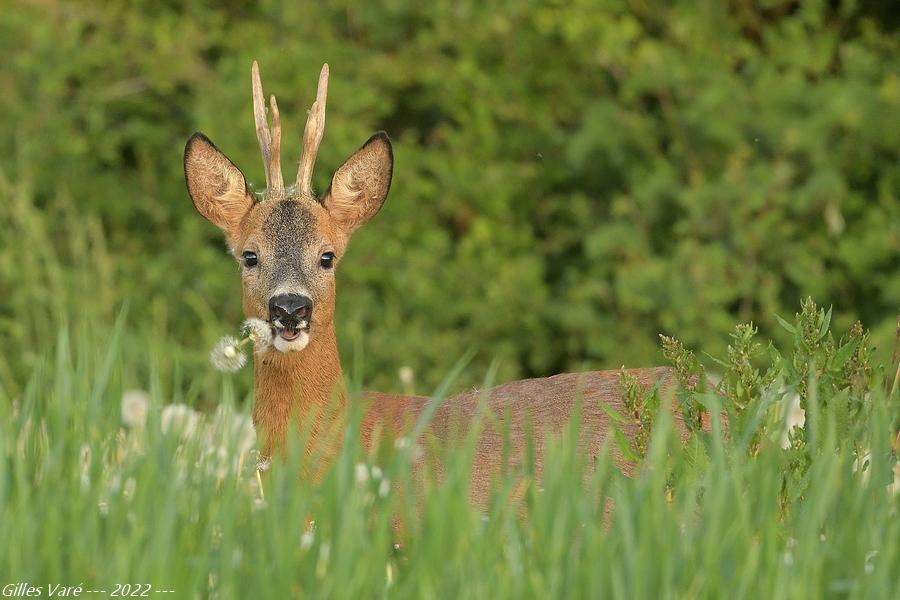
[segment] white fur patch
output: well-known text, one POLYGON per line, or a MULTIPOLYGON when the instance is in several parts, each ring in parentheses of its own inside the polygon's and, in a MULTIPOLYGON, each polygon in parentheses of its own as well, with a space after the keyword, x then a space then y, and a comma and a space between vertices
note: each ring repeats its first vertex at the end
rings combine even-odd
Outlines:
POLYGON ((277 335, 275 336, 273 344, 276 350, 286 353, 303 350, 308 345, 310 337, 308 331, 301 331, 299 335, 296 339, 288 341, 277 335))

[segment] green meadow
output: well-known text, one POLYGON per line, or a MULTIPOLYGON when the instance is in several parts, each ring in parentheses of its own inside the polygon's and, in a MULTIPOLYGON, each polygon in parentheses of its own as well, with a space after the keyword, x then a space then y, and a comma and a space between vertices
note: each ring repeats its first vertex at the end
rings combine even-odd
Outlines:
MULTIPOLYGON (((623 378, 628 412, 617 417, 641 423, 645 444, 609 439, 644 465, 632 479, 621 475, 604 456, 587 466, 573 444, 578 420, 546 450, 543 480, 534 480, 529 460, 496 479, 489 507, 473 508, 467 499, 473 444, 443 450, 444 480, 427 482, 417 502, 395 490, 411 489, 410 464, 415 445, 404 444, 368 455, 353 436, 359 415, 352 419, 333 467, 321 481, 301 483, 298 475, 310 459, 296 450, 258 479, 247 400, 237 397, 229 379, 222 382, 219 407, 211 414, 195 413, 151 374, 146 391, 123 390, 126 314, 102 334, 61 326, 21 394, 0 403, 0 496, 5 544, 0 547, 0 570, 10 583, 84 585, 85 589, 156 594, 158 590, 173 590, 166 597, 190 598, 373 597, 798 597, 896 598, 900 560, 900 469, 891 443, 900 425, 896 374, 869 365, 868 337, 858 328, 838 337, 829 331, 830 314, 809 303, 788 323, 796 343, 782 352, 755 341, 752 327, 737 327, 726 357, 713 361, 719 384, 678 390, 684 410, 727 412, 728 435, 715 418, 711 432, 695 431, 683 446, 674 431, 666 399, 623 378), (806 423, 788 428, 790 400, 798 398, 806 423), (764 369, 750 364, 764 354, 764 369), (392 525, 403 522, 402 535, 392 525)), ((694 355, 669 338, 665 349, 686 381, 705 369, 694 355)), ((450 380, 434 393, 432 402, 443 401, 450 380)))

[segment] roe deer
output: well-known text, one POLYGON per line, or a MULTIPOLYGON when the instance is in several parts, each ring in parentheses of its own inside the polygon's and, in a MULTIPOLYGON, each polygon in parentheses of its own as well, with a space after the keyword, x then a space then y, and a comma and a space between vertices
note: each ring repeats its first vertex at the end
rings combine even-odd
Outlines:
MULTIPOLYGON (((198 212, 225 232, 231 252, 240 266, 245 316, 270 323, 274 343, 254 355, 255 390, 253 420, 262 441, 261 456, 266 459, 284 446, 293 416, 298 413, 313 420, 308 443, 327 453, 334 451, 324 432, 337 425, 348 407, 333 322, 336 301, 335 270, 343 258, 353 231, 380 211, 390 188, 393 165, 392 145, 385 132, 377 132, 336 171, 326 192, 317 198, 310 187, 313 167, 323 134, 329 69, 326 63, 320 73, 316 99, 308 114, 296 183, 285 188, 280 167, 281 125, 275 96, 270 97, 271 128, 269 124, 256 61, 251 72, 256 129, 265 168, 267 188, 261 199, 254 198, 241 171, 201 133, 195 133, 185 145, 184 164, 187 188, 198 212), (330 413, 323 408, 330 403, 337 406, 330 413)), ((477 413, 482 397, 495 416, 509 415, 510 454, 521 455, 528 427, 532 431, 537 474, 541 472, 545 439, 565 426, 577 402, 581 402, 579 449, 596 457, 612 427, 602 403, 624 414, 619 371, 599 371, 518 381, 492 388, 487 395, 474 391, 447 399, 434 414, 427 431, 441 441, 460 435, 477 413)), ((360 437, 367 448, 382 431, 388 436, 399 436, 419 417, 429 400, 423 397, 368 393, 360 437)), ((472 500, 479 504, 485 499, 492 474, 500 467, 504 434, 486 421, 477 441, 472 476, 472 500)), ((645 368, 626 371, 646 387, 662 381, 663 390, 671 390, 675 380, 670 368, 645 368)), ((613 460, 626 473, 634 469, 611 444, 613 460)), ((677 409, 674 418, 682 437, 688 432, 677 409)), ((632 427, 625 423, 625 433, 632 436, 632 427)))

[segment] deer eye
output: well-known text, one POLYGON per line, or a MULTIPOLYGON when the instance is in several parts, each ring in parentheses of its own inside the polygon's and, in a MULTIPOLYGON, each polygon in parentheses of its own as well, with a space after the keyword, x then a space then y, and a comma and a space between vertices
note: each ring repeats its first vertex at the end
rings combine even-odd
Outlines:
POLYGON ((329 251, 322 254, 320 258, 320 263, 323 268, 329 269, 333 267, 335 256, 334 252, 329 251))
POLYGON ((250 251, 243 251, 242 256, 243 260, 246 267, 251 267, 256 265, 258 261, 257 253, 250 251))

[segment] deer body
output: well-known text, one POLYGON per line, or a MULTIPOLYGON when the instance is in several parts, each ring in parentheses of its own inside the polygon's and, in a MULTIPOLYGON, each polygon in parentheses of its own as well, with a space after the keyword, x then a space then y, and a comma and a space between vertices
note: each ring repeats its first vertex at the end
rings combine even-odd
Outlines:
MULTIPOLYGON (((500 419, 506 418, 507 433, 498 428, 496 420, 481 420, 471 472, 471 500, 480 506, 487 501, 492 478, 501 470, 505 442, 512 463, 517 463, 523 455, 529 434, 533 443, 535 475, 539 478, 543 471, 544 448, 549 437, 562 433, 580 403, 578 446, 581 453, 590 460, 598 457, 606 445, 616 467, 630 475, 635 465, 624 457, 610 436, 612 424, 601 403, 623 415, 627 413, 622 401, 620 382, 621 371, 597 371, 581 373, 567 373, 545 378, 521 380, 494 387, 487 393, 477 390, 447 398, 436 409, 422 439, 409 442, 425 446, 430 438, 449 445, 461 443, 477 417, 487 414, 500 419)), ((304 352, 256 360, 254 423, 263 436, 262 456, 271 456, 284 446, 298 417, 312 415, 307 451, 315 452, 318 460, 332 456, 338 451, 342 439, 334 434, 347 416, 347 395, 341 387, 342 373, 333 331, 324 340, 312 341, 304 352)), ((359 434, 363 447, 370 451, 386 436, 391 439, 407 438, 429 403, 430 397, 365 392, 360 400, 366 404, 359 434)), ((660 367, 627 370, 644 387, 650 388, 663 379, 662 392, 666 393, 675 382, 670 368, 660 367)), ((428 466, 440 472, 440 462, 427 463, 421 458, 413 463, 414 473, 428 466)), ((679 411, 675 411, 675 424, 682 438, 688 434, 679 411)), ((633 425, 624 422, 620 427, 627 437, 633 435, 633 425)))
MULTIPOLYGON (((275 97, 270 97, 271 128, 268 120, 257 64, 253 62, 252 77, 255 123, 266 172, 267 189, 262 201, 253 196, 241 171, 203 135, 196 132, 186 144, 184 161, 187 187, 197 211, 224 231, 232 254, 240 266, 245 316, 264 321, 271 327, 271 341, 254 353, 255 392, 253 418, 262 442, 262 456, 270 457, 283 447, 297 418, 309 421, 308 450, 331 456, 341 442, 334 432, 342 427, 348 410, 335 334, 335 268, 343 256, 352 232, 379 211, 389 190, 393 166, 391 143, 385 133, 376 133, 335 172, 328 190, 319 198, 312 193, 310 182, 316 153, 323 134, 328 77, 327 64, 320 74, 317 96, 308 116, 296 185, 285 187, 280 166, 281 124, 275 97)), ((603 403, 623 414, 618 370, 519 381, 493 388, 487 395, 475 391, 445 400, 433 416, 428 433, 439 441, 454 443, 466 435, 486 396, 486 407, 495 418, 509 417, 509 454, 514 457, 522 454, 529 426, 533 434, 536 468, 540 475, 546 437, 562 431, 578 402, 582 403, 578 447, 589 456, 597 456, 612 430, 603 403)), ((370 393, 362 400, 367 403, 361 431, 363 445, 372 446, 382 435, 405 436, 426 407, 428 398, 370 393)), ((473 499, 484 500, 491 476, 500 466, 504 437, 495 425, 486 421, 477 438, 472 478, 473 499)), ((674 380, 666 368, 630 370, 642 385, 652 386, 665 377, 664 389, 674 380)), ((615 463, 626 472, 631 468, 611 444, 615 463)), ((676 413, 676 423, 684 436, 685 429, 676 413)))
MULTIPOLYGON (((517 465, 524 461, 528 439, 532 443, 535 477, 542 478, 546 443, 553 437, 560 435, 569 425, 579 406, 577 447, 589 467, 604 451, 608 451, 616 467, 626 474, 631 475, 636 466, 624 457, 612 437, 612 423, 601 403, 623 415, 628 414, 621 401, 620 371, 597 371, 582 373, 567 373, 544 378, 521 380, 494 387, 487 394, 477 390, 446 399, 435 411, 425 435, 448 445, 460 444, 470 430, 473 421, 485 407, 493 419, 482 419, 475 444, 470 483, 471 500, 481 506, 487 501, 492 479, 502 470, 505 452, 511 465, 517 465)), ((362 429, 363 444, 368 445, 373 431, 386 427, 396 436, 408 431, 408 423, 417 420, 430 398, 370 393, 365 395, 370 407, 364 419, 362 429)), ((671 376, 667 367, 628 370, 643 385, 651 387, 660 379, 671 376)), ((417 461, 413 466, 414 470, 428 466, 440 475, 440 462, 417 461)), ((688 434, 679 411, 675 411, 675 423, 683 440, 688 434)), ((619 425, 627 438, 635 434, 630 422, 619 425)), ((664 385, 674 383, 673 379, 667 379, 664 385)))
MULTIPOLYGON (((627 413, 621 398, 620 371, 597 371, 556 375, 551 377, 516 381, 492 388, 488 393, 476 390, 448 398, 441 403, 433 415, 424 436, 448 444, 459 444, 483 409, 498 419, 507 418, 509 453, 514 463, 522 456, 526 439, 532 434, 536 475, 541 477, 545 444, 549 437, 562 432, 580 402, 578 448, 588 459, 596 458, 607 444, 614 463, 623 472, 630 475, 634 467, 621 453, 609 437, 613 426, 601 403, 623 415, 627 413)), ((283 447, 298 416, 315 415, 309 435, 310 451, 314 448, 318 457, 334 455, 341 442, 332 428, 347 417, 348 397, 341 387, 341 370, 334 337, 330 335, 328 348, 311 341, 305 352, 289 356, 291 360, 256 360, 255 376, 254 424, 263 435, 262 455, 269 456, 283 447)), ((430 397, 365 392, 361 400, 366 404, 360 431, 362 446, 371 450, 385 435, 394 440, 407 436, 430 402, 430 397)), ((491 478, 501 469, 505 433, 489 419, 481 422, 471 474, 472 500, 480 505, 487 499, 491 478)), ((673 386, 674 378, 668 367, 627 370, 644 387, 650 388, 663 378, 663 394, 673 386)), ((688 436, 680 412, 675 411, 675 424, 682 438, 688 436)), ((626 422, 620 426, 627 437, 633 435, 632 426, 626 422)), ((413 464, 414 471, 423 468, 426 463, 421 459, 413 464)), ((426 445, 427 439, 410 441, 426 445)), ((440 464, 434 463, 431 467, 439 470, 440 464)))

